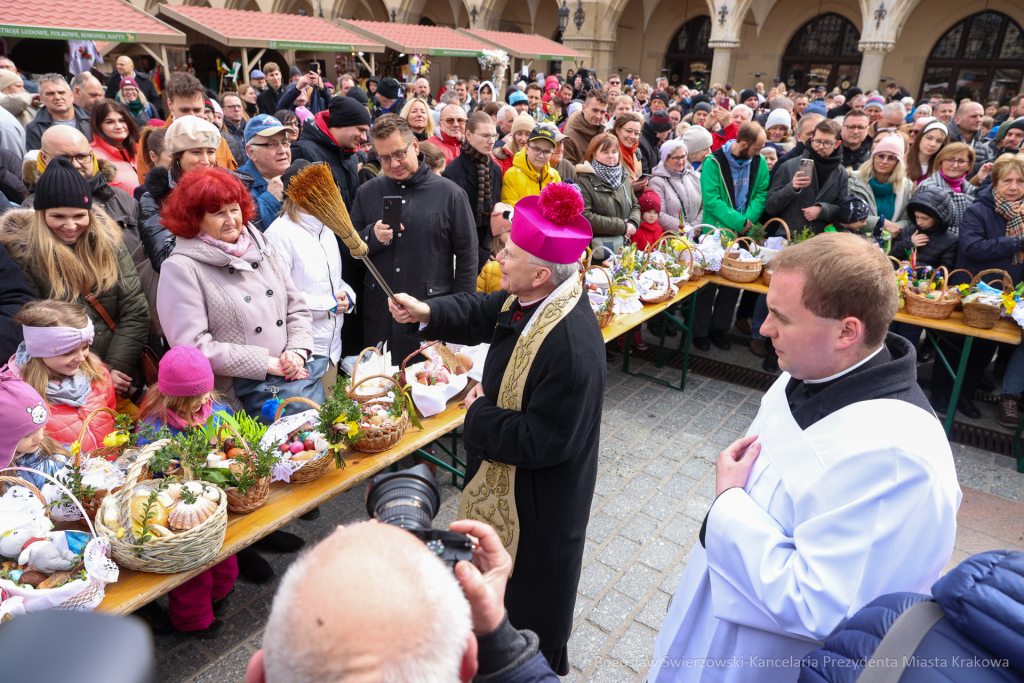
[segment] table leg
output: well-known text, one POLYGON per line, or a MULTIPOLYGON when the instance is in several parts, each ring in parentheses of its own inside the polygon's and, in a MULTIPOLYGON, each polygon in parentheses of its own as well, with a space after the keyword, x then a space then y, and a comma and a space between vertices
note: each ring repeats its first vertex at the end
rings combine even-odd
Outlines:
MULTIPOLYGON (((438 467, 452 474, 454 483, 455 477, 464 478, 464 472, 454 467, 437 458, 432 454, 422 449, 415 451, 415 455, 434 464, 438 467)), ((452 459, 465 467, 465 463, 461 463, 453 454, 452 459)), ((447 448, 437 442, 434 443, 447 452, 447 448)))
POLYGON ((670 381, 641 372, 630 372, 628 364, 628 357, 630 346, 630 338, 628 332, 625 341, 623 372, 635 376, 646 378, 663 384, 679 391, 685 390, 685 384, 687 375, 690 340, 694 314, 693 296, 678 304, 686 317, 686 323, 679 320, 673 315, 668 314, 673 308, 666 309, 663 319, 663 330, 659 345, 659 352, 656 367, 662 367, 669 361, 681 354, 683 355, 683 363, 680 383, 678 387, 670 381), (676 351, 667 358, 663 359, 662 354, 665 338, 664 327, 667 323, 677 327, 681 333, 681 338, 676 351))
POLYGON ((1017 472, 1024 473, 1024 455, 1022 455, 1021 442, 1021 437, 1024 432, 1024 417, 1022 417, 1015 434, 1014 443, 1014 447, 1017 466, 1017 472))
POLYGON ((947 436, 949 435, 955 418, 956 407, 960 394, 966 372, 967 363, 973 343, 974 336, 966 336, 957 371, 954 380, 954 385, 952 391, 945 421, 944 422, 944 429, 947 436))

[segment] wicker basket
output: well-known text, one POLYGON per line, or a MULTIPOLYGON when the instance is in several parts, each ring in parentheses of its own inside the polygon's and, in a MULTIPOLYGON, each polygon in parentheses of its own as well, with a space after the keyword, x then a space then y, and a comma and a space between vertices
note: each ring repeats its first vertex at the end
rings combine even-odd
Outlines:
MULTIPOLYGON (((349 386, 346 390, 347 397, 358 403, 365 403, 371 400, 380 398, 386 395, 388 391, 386 386, 377 391, 373 391, 369 393, 361 393, 357 394, 354 390, 354 386, 349 386)), ((366 347, 358 356, 352 371, 352 376, 353 380, 357 376, 359 364, 363 358, 368 354, 382 357, 382 353, 375 347, 366 347)))
MULTIPOLYGON (((392 423, 370 428, 360 428, 364 435, 361 439, 351 445, 352 450, 368 453, 377 453, 385 451, 397 445, 404 435, 408 424, 408 418, 404 405, 402 414, 392 423)), ((403 388, 395 379, 381 375, 364 378, 361 382, 376 378, 383 378, 394 384, 396 392, 395 400, 404 401, 403 394, 403 388)), ((375 403, 385 403, 380 399, 366 403, 369 405, 375 403)), ((405 362, 403 360, 403 376, 405 362)))
POLYGON ((44 507, 44 511, 49 517, 49 512, 46 507, 47 502, 39 489, 30 481, 16 476, 8 475, 4 475, 0 472, 0 497, 4 494, 10 486, 23 486, 38 498, 44 507))
POLYGON ((110 542, 113 556, 121 567, 139 571, 164 574, 184 572, 203 566, 213 560, 224 543, 227 524, 227 497, 221 489, 208 483, 204 485, 222 492, 217 510, 206 520, 192 529, 177 533, 171 538, 155 538, 141 545, 136 542, 132 525, 130 505, 133 491, 139 483, 158 483, 162 480, 139 481, 140 475, 154 453, 168 444, 170 440, 161 440, 144 447, 142 455, 131 467, 124 487, 112 494, 119 510, 122 533, 105 525, 101 515, 95 519, 96 531, 110 542))
POLYGON ((610 248, 604 245, 600 245, 591 250, 587 258, 585 265, 585 271, 594 266, 593 265, 594 254, 599 250, 607 251, 609 256, 614 258, 617 255, 610 248))
POLYGON ((767 220, 762 224, 762 228, 765 228, 772 223, 775 222, 779 222, 785 231, 785 238, 786 246, 790 245, 791 239, 791 232, 787 223, 783 219, 776 217, 767 220))
POLYGON ((671 300, 675 295, 672 290, 671 275, 668 270, 663 264, 653 263, 650 262, 641 269, 641 273, 645 269, 654 266, 662 269, 666 277, 667 288, 663 293, 651 298, 646 298, 640 297, 641 302, 648 304, 659 304, 671 300))
MULTIPOLYGON (((122 487, 117 487, 112 491, 101 489, 97 490, 94 495, 80 502, 89 519, 95 519, 96 513, 105 497, 111 493, 118 491, 122 487)), ((80 445, 86 434, 88 426, 95 416, 104 413, 108 413, 115 418, 119 414, 111 408, 102 407, 87 415, 83 422, 77 440, 80 445)), ((94 457, 106 458, 118 449, 109 447, 96 448, 84 457, 80 450, 74 458, 74 467, 81 467, 83 457, 89 458, 94 457)))
MULTIPOLYGON (((334 463, 334 459, 326 452, 315 459, 307 462, 289 476, 289 483, 308 483, 326 474, 334 463)), ((316 410, 320 409, 319 405, 307 398, 300 396, 296 396, 282 400, 275 414, 275 421, 280 419, 285 405, 294 402, 301 402, 316 410)))
POLYGON ((696 246, 686 242, 678 260, 679 264, 689 263, 690 267, 690 271, 688 281, 693 282, 703 277, 706 271, 706 259, 702 251, 696 246), (681 257, 683 251, 690 251, 690 257, 689 261, 684 261, 681 257), (696 258, 699 254, 700 262, 698 265, 696 258))
MULTIPOLYGON (((1002 305, 994 305, 977 302, 963 303, 963 321, 965 325, 980 329, 991 329, 998 321, 1002 312, 1002 305)), ((979 273, 972 279, 971 284, 972 289, 978 285, 984 275, 996 273, 1002 274, 1003 293, 1013 292, 1013 285, 1012 280, 1008 273, 999 269, 989 269, 979 273)))
POLYGON ((760 258, 750 261, 742 261, 736 258, 728 257, 734 247, 745 241, 749 244, 751 249, 757 248, 754 242, 747 237, 739 237, 730 246, 723 258, 720 274, 727 279, 734 282, 743 283, 752 282, 760 276, 762 268, 762 262, 760 258))
MULTIPOLYGON (((238 514, 248 514, 262 507, 266 502, 269 496, 270 477, 264 477, 245 494, 239 494, 236 487, 225 489, 228 511, 238 514)), ((225 430, 233 432, 235 439, 236 447, 240 447, 247 453, 247 457, 253 457, 249 446, 238 432, 231 425, 223 424, 217 430, 219 440, 221 432, 225 430)))
POLYGON ((944 273, 941 289, 941 296, 936 299, 930 299, 908 286, 903 286, 903 293, 905 300, 905 310, 908 314, 923 318, 935 320, 942 320, 949 317, 959 302, 959 296, 952 297, 948 295, 948 270, 943 266, 939 266, 928 279, 929 287, 940 270, 944 273))
POLYGON ((614 303, 613 281, 610 272, 605 268, 601 266, 591 266, 585 271, 595 270, 600 271, 607 278, 608 284, 608 291, 607 310, 596 314, 599 325, 602 329, 606 327, 611 323, 615 316, 613 311, 614 303))

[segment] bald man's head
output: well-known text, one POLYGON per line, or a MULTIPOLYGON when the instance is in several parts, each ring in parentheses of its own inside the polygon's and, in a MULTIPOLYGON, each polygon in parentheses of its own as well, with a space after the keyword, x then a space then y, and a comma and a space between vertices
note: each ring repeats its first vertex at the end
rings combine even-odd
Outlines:
POLYGON ((274 601, 263 644, 263 662, 267 683, 314 683, 343 680, 352 683, 391 681, 446 681, 467 680, 475 674, 476 642, 472 630, 469 606, 452 572, 417 538, 395 526, 371 522, 340 529, 297 560, 283 578, 274 601))
POLYGON ((132 58, 123 54, 116 59, 116 70, 124 77, 130 77, 134 75, 134 64, 132 58))
POLYGON ((90 72, 83 72, 78 74, 72 79, 71 84, 73 99, 75 104, 90 113, 97 102, 105 97, 105 93, 102 84, 90 72))
POLYGON ((428 80, 424 78, 418 78, 415 83, 415 96, 426 99, 429 98, 430 92, 430 84, 428 80))
POLYGON ((92 161, 92 150, 88 141, 84 134, 76 128, 70 126, 56 125, 49 128, 41 135, 40 155, 46 165, 55 157, 65 157, 70 161, 84 178, 89 179, 95 174, 94 165, 92 161))

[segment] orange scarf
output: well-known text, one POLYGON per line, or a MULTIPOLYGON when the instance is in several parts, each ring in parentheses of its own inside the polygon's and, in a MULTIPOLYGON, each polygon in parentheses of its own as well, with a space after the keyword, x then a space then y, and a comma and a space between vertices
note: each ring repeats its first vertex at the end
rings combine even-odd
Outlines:
POLYGON ((635 156, 639 143, 631 147, 627 147, 619 140, 620 154, 622 163, 629 171, 631 176, 637 175, 635 156))

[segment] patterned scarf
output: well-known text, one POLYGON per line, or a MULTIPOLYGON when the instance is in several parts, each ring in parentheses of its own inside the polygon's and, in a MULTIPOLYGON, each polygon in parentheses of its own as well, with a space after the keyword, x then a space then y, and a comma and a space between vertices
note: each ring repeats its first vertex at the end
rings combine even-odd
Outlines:
POLYGON ((478 219, 489 215, 493 207, 491 181, 490 156, 479 152, 467 142, 463 142, 461 153, 472 163, 476 165, 477 173, 477 197, 475 214, 478 219))
POLYGON ((222 251, 233 257, 240 258, 249 249, 251 238, 245 228, 242 229, 235 243, 228 243, 212 237, 204 232, 200 231, 198 236, 201 241, 222 251))
POLYGON ((610 166, 600 163, 596 159, 592 159, 591 164, 597 176, 601 179, 615 191, 622 183, 625 170, 621 165, 610 166))
MULTIPOLYGON (((993 191, 996 213, 1007 220, 1006 235, 1018 238, 1024 237, 1024 199, 1012 201, 1002 197, 998 191, 993 191)), ((1018 264, 1024 262, 1020 252, 1014 251, 1011 263, 1018 264)))

